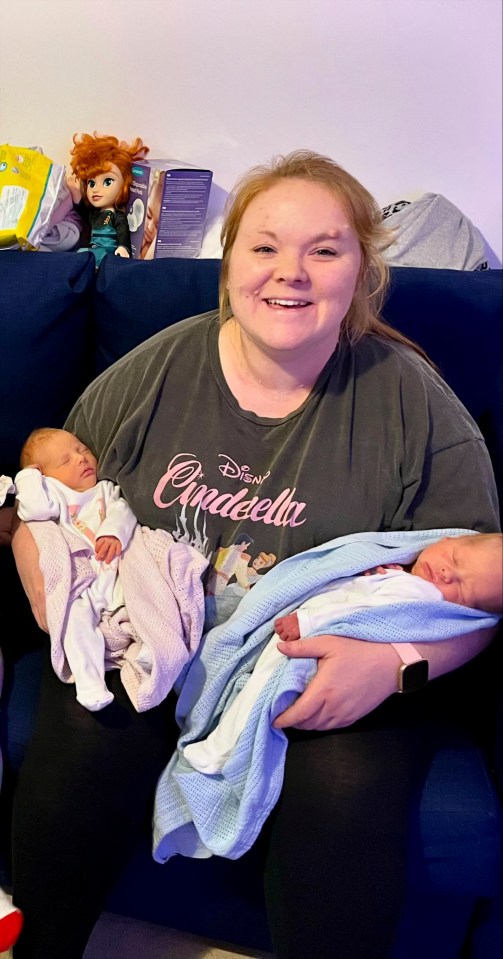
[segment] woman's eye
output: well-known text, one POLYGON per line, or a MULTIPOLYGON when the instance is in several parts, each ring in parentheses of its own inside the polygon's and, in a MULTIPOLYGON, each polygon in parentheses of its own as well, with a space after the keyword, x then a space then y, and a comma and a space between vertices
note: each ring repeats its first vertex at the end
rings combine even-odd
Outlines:
POLYGON ((320 248, 315 251, 315 255, 323 257, 333 257, 337 256, 337 252, 333 249, 329 248, 320 248))
POLYGON ((265 245, 261 245, 254 248, 254 252, 261 253, 267 253, 274 252, 273 248, 269 246, 265 245))

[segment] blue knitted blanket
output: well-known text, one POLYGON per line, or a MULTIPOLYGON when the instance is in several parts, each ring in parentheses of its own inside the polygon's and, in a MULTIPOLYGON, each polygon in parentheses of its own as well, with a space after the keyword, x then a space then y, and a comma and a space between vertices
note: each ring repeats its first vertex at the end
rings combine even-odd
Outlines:
MULTIPOLYGON (((177 749, 157 785, 154 816, 153 858, 163 863, 176 854, 202 859, 213 854, 233 859, 241 857, 252 845, 280 794, 287 743, 284 731, 272 729, 272 721, 296 699, 316 671, 316 659, 284 659, 262 689, 233 752, 220 773, 209 775, 196 771, 181 754, 185 745, 206 738, 246 682, 265 644, 272 638, 274 619, 288 613, 339 577, 355 575, 375 566, 391 563, 410 564, 424 547, 446 536, 466 535, 472 531, 458 529, 360 534, 345 536, 286 559, 262 577, 242 599, 231 618, 208 632, 183 677, 176 713, 181 730, 177 749)), ((446 602, 410 601, 355 612, 344 621, 335 620, 329 632, 377 642, 415 642, 436 641, 496 624, 499 617, 446 602)))

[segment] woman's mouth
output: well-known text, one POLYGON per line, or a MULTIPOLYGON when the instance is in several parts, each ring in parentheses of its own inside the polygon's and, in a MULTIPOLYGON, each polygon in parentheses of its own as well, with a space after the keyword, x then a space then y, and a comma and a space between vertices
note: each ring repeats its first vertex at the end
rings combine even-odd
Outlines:
POLYGON ((311 302, 303 300, 279 298, 266 298, 265 301, 269 306, 284 308, 303 308, 311 305, 311 302))

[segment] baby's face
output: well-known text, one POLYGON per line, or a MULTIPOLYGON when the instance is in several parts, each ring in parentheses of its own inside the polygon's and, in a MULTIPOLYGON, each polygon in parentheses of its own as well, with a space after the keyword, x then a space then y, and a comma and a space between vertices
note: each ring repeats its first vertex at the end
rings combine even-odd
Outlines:
POLYGON ((426 547, 418 557, 410 572, 434 584, 442 593, 446 600, 461 605, 482 610, 494 610, 501 602, 503 586, 502 557, 501 542, 481 539, 476 535, 471 536, 448 537, 426 547))
POLYGON ((97 460, 87 447, 77 437, 66 431, 62 430, 49 438, 41 442, 36 451, 37 462, 40 466, 44 475, 57 479, 66 486, 76 491, 82 492, 92 488, 97 483, 97 460))

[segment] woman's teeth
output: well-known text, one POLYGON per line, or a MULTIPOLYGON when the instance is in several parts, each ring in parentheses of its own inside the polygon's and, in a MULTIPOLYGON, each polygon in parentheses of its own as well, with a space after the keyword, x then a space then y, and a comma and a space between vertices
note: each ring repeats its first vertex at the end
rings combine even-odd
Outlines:
POLYGON ((279 299, 273 298, 275 299, 267 299, 266 302, 270 305, 276 305, 284 307, 303 307, 309 305, 308 301, 294 300, 289 300, 279 299))

